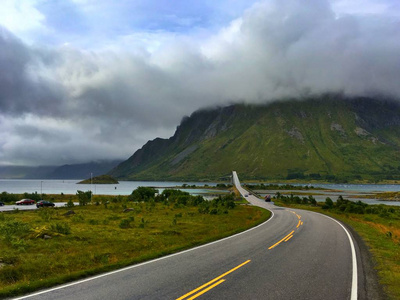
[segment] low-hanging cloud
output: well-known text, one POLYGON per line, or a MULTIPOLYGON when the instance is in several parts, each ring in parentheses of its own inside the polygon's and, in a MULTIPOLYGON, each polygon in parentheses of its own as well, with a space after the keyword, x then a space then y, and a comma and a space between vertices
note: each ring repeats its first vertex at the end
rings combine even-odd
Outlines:
POLYGON ((284 1, 263 1, 255 4, 237 19, 212 36, 198 40, 189 36, 170 36, 170 40, 151 52, 136 48, 114 48, 95 51, 77 49, 67 45, 59 48, 26 45, 6 29, 0 29, 0 123, 8 132, 0 134, 0 163, 37 164, 44 165, 81 162, 107 158, 126 158, 147 141, 158 136, 166 137, 172 134, 182 117, 201 107, 213 105, 223 105, 237 101, 260 103, 284 97, 293 97, 330 92, 338 92, 350 95, 381 95, 400 98, 400 19, 393 16, 364 14, 360 15, 335 14, 329 1, 319 0, 304 1, 288 0, 284 1))

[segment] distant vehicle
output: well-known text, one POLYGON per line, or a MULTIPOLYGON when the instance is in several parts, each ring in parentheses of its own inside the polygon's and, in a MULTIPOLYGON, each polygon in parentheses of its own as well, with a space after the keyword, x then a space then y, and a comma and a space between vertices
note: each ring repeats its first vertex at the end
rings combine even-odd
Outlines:
POLYGON ((31 199, 23 199, 18 201, 14 204, 19 205, 31 205, 35 204, 35 201, 31 199))
POLYGON ((38 201, 36 204, 37 208, 44 207, 53 207, 56 205, 53 202, 42 200, 38 201))
POLYGON ((4 202, 1 202, 0 200, 0 206, 4 206, 4 202))
POLYGON ((245 194, 245 197, 248 197, 249 195, 250 194, 245 194))
POLYGON ((265 202, 271 202, 271 196, 270 195, 266 195, 265 198, 265 202))

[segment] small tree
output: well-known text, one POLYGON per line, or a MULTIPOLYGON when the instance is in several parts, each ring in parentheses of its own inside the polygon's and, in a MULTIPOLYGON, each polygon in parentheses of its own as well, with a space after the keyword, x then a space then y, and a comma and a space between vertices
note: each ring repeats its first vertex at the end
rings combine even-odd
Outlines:
POLYGON ((331 198, 327 197, 325 201, 325 204, 323 208, 329 208, 329 209, 333 207, 333 200, 332 202, 331 198))
POLYGON ((83 192, 83 191, 78 190, 77 193, 78 198, 80 207, 81 206, 84 206, 88 204, 91 200, 91 198, 92 192, 90 191, 83 192))
POLYGON ((144 201, 146 202, 150 200, 154 199, 156 193, 158 193, 158 190, 155 189, 150 187, 138 187, 137 189, 133 191, 129 197, 129 200, 136 201, 144 201))
POLYGON ((317 204, 317 202, 315 198, 311 195, 309 195, 308 199, 310 203, 314 206, 318 205, 317 204))

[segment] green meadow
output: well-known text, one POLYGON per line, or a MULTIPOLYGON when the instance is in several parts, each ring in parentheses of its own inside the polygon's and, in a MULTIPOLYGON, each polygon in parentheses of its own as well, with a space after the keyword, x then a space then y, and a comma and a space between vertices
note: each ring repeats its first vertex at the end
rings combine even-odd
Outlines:
POLYGON ((184 192, 173 190, 166 190, 154 198, 154 192, 139 188, 140 192, 135 192, 128 196, 93 196, 92 202, 82 201, 76 197, 91 196, 84 193, 70 198, 70 207, 60 208, 47 208, 30 211, 16 211, 0 214, 0 298, 31 292, 36 290, 148 260, 222 238, 247 229, 266 220, 271 216, 269 212, 255 207, 239 204, 232 195, 222 196, 212 201, 205 201, 201 196, 192 196, 184 192), (82 205, 72 207, 72 201, 79 201, 82 205))

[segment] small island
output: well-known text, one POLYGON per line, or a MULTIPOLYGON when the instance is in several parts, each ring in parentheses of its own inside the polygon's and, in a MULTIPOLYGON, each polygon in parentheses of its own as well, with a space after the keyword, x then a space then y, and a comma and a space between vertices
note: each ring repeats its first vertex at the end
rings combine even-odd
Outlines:
POLYGON ((102 175, 98 176, 81 181, 76 184, 119 184, 118 180, 109 175, 102 175))

